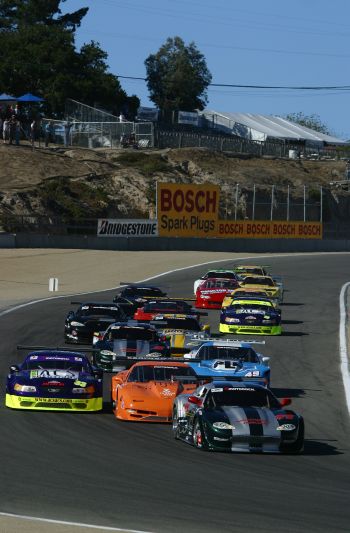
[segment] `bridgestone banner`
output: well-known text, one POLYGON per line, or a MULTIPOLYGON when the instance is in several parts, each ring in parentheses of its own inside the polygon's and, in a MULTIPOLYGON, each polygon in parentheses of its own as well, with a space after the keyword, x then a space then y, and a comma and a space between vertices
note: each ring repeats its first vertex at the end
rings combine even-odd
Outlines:
POLYGON ((217 226, 219 207, 219 187, 208 183, 197 185, 191 184, 163 183, 157 182, 157 212, 159 235, 166 237, 217 237, 217 226))
POLYGON ((218 229, 216 237, 221 238, 255 238, 276 239, 280 238, 299 239, 323 239, 323 228, 322 223, 318 222, 274 221, 226 221, 222 220, 218 222, 218 229))
POLYGON ((100 237, 153 237, 158 235, 157 220, 141 219, 98 219, 97 236, 100 237))

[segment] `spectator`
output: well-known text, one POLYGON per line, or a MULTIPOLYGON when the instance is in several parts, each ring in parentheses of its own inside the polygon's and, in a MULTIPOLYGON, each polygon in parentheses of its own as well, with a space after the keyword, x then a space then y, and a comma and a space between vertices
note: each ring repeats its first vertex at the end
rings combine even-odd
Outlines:
POLYGON ((119 119, 120 122, 125 122, 125 117, 122 112, 120 112, 119 119))
POLYGON ((74 123, 70 123, 68 119, 64 122, 64 146, 67 147, 70 145, 70 131, 73 124, 74 123))
POLYGON ((54 125, 53 121, 50 121, 46 123, 44 129, 45 143, 45 147, 48 147, 49 143, 52 142, 53 142, 54 136, 54 125))
POLYGON ((30 125, 30 141, 33 148, 34 148, 34 143, 35 143, 37 127, 36 121, 37 120, 33 119, 30 125))
POLYGON ((21 123, 18 117, 16 117, 15 122, 15 136, 16 146, 19 146, 20 142, 21 127, 21 123))
POLYGON ((5 144, 7 139, 8 141, 9 135, 9 129, 10 127, 9 122, 10 122, 8 118, 5 118, 4 122, 3 123, 3 140, 5 144))
POLYGON ((9 144, 12 144, 13 142, 16 138, 17 122, 16 115, 12 115, 12 116, 9 122, 9 134, 8 136, 9 140, 9 144))

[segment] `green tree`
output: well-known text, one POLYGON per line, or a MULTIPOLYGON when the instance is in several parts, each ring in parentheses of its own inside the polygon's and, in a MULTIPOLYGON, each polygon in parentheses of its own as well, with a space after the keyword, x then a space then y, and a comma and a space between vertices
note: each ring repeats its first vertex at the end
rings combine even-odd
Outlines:
POLYGON ((290 113, 285 116, 286 119, 321 133, 329 135, 330 133, 328 127, 321 121, 320 117, 316 114, 306 115, 302 112, 298 112, 296 113, 290 113))
POLYGON ((46 112, 60 117, 63 113, 66 98, 70 98, 78 100, 89 105, 99 104, 103 107, 112 111, 118 112, 122 109, 129 108, 131 116, 135 114, 140 101, 135 96, 129 97, 121 87, 118 78, 108 71, 107 55, 96 42, 86 43, 79 52, 75 46, 75 32, 89 8, 82 8, 77 11, 63 15, 60 9, 61 2, 66 0, 0 0, 0 48, 2 56, 0 64, 0 85, 3 91, 16 95, 31 92, 45 98, 46 112))
POLYGON ((180 37, 173 38, 169 38, 156 54, 151 54, 145 61, 147 76, 146 78, 151 100, 161 109, 165 111, 174 110, 193 111, 197 109, 203 110, 208 100, 206 90, 212 79, 212 77, 207 67, 204 56, 200 53, 192 41, 187 47, 180 37))

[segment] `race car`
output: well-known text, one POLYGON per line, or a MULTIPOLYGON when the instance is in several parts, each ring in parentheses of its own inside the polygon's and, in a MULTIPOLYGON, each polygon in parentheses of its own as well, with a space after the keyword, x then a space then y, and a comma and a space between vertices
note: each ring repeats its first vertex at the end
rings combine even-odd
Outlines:
POLYGON ((210 270, 199 279, 195 280, 194 285, 194 294, 196 294, 198 288, 203 282, 209 278, 217 278, 215 279, 223 278, 227 279, 238 280, 237 276, 234 270, 218 269, 212 269, 214 270, 210 270))
POLYGON ((256 384, 225 381, 214 381, 198 387, 193 394, 188 393, 179 395, 175 398, 173 410, 173 433, 174 437, 203 450, 234 452, 260 453, 264 452, 297 454, 303 452, 304 442, 304 422, 302 417, 291 410, 283 409, 292 402, 289 398, 278 400, 269 389, 256 384))
POLYGON ((246 276, 240 283, 241 287, 246 289, 251 288, 261 290, 261 289, 266 291, 271 299, 277 300, 280 303, 283 299, 283 291, 280 285, 277 285, 271 276, 246 276))
POLYGON ((254 265, 236 265, 234 268, 236 273, 239 280, 242 281, 248 276, 267 276, 272 278, 275 284, 279 289, 279 298, 281 302, 283 299, 284 286, 283 281, 281 276, 274 275, 269 273, 266 266, 254 265))
POLYGON ((199 319, 201 313, 195 309, 186 301, 180 300, 163 299, 157 300, 149 301, 142 306, 138 308, 134 315, 134 320, 145 321, 149 321, 153 319, 156 315, 161 314, 190 314, 195 316, 199 319))
POLYGON ((112 377, 112 391, 111 391, 113 411, 116 417, 123 420, 149 422, 171 422, 172 410, 174 398, 181 392, 193 392, 197 387, 197 379, 194 371, 185 363, 171 360, 169 361, 144 361, 135 363, 129 370, 123 371, 112 377))
POLYGON ((238 277, 241 279, 249 275, 265 276, 269 275, 267 269, 266 271, 266 267, 258 265, 243 265, 239 264, 234 266, 234 270, 238 277))
POLYGON ((214 278, 208 278, 197 288, 196 297, 195 308, 220 309, 222 305, 223 300, 227 294, 233 290, 238 287, 238 283, 236 279, 214 278))
POLYGON ((265 344, 265 341, 251 341, 243 342, 239 340, 223 339, 209 339, 183 356, 194 370, 197 376, 202 378, 209 377, 216 379, 228 379, 234 381, 250 381, 265 386, 270 386, 270 368, 268 364, 269 357, 265 357, 253 349, 252 344, 265 344), (193 359, 200 360, 196 362, 192 362, 193 359))
POLYGON ((268 299, 262 300, 238 299, 233 301, 232 304, 221 311, 220 318, 219 331, 223 333, 253 334, 272 335, 280 335, 282 331, 281 324, 281 314, 280 310, 275 308, 273 304, 268 299))
POLYGON ((128 356, 141 357, 150 354, 169 357, 170 353, 169 343, 164 335, 158 333, 156 328, 149 323, 143 323, 131 321, 119 322, 110 325, 102 337, 94 343, 93 356, 93 363, 99 368, 107 372, 117 372, 125 369, 125 364, 119 360, 123 357, 126 361, 128 356))
POLYGON ((28 409, 58 411, 98 411, 102 409, 103 397, 102 372, 92 366, 87 357, 79 352, 60 350, 54 350, 49 348, 31 351, 26 357, 21 365, 12 365, 7 378, 5 403, 7 407, 17 409, 28 409))
POLYGON ((209 337, 210 329, 209 324, 202 324, 194 315, 178 314, 161 314, 155 316, 151 323, 153 325, 158 329, 161 335, 165 336, 170 346, 171 354, 174 356, 181 356, 185 353, 189 352, 195 345, 199 345, 209 337))
POLYGON ((79 302, 72 302, 70 303, 80 305, 76 311, 70 311, 65 319, 64 338, 66 343, 84 343, 91 344, 93 337, 93 333, 97 330, 105 331, 110 324, 120 320, 126 320, 126 315, 123 308, 114 303, 90 302, 83 303, 79 302))
POLYGON ((139 307, 144 303, 150 298, 156 299, 157 298, 166 297, 167 294, 157 287, 148 285, 128 284, 127 286, 123 287, 121 291, 115 296, 113 300, 115 303, 129 301, 138 304, 134 311, 135 312, 137 307, 139 307))
POLYGON ((232 301, 235 299, 253 298, 257 299, 264 298, 262 299, 268 298, 276 307, 279 300, 270 298, 266 290, 253 289, 253 288, 249 289, 239 287, 228 294, 224 299, 222 303, 222 308, 225 308, 231 305, 232 301))

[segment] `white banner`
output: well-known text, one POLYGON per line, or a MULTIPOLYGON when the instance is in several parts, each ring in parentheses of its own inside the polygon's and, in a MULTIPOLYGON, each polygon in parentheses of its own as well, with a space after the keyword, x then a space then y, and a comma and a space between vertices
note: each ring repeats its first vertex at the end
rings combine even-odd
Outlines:
POLYGON ((178 114, 178 123, 187 124, 195 126, 198 126, 199 117, 197 113, 193 112, 189 112, 179 111, 178 114))
POLYGON ((98 219, 97 236, 100 237, 151 237, 158 236, 158 227, 157 220, 141 219, 98 219))
POLYGON ((158 119, 159 110, 157 108, 145 107, 139 107, 138 110, 137 115, 137 119, 140 121, 157 121, 158 119))

